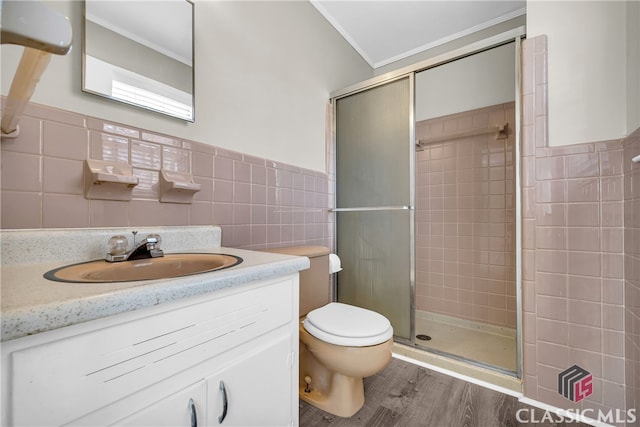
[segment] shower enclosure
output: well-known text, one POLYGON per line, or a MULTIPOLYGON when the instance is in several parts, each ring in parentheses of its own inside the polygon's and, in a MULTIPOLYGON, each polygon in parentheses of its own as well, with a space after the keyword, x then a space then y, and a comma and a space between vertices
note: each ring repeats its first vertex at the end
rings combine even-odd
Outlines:
POLYGON ((510 34, 452 54, 447 58, 420 65, 395 75, 387 75, 341 91, 333 99, 334 111, 336 168, 336 250, 343 262, 343 270, 337 276, 337 300, 377 311, 389 318, 394 328, 396 342, 516 376, 520 374, 519 351, 519 290, 517 273, 519 236, 518 147, 519 109, 518 88, 519 34, 510 34))
POLYGON ((337 142, 336 147, 336 174, 337 180, 336 207, 337 240, 337 252, 346 266, 338 277, 338 300, 377 311, 391 320, 396 338, 411 339, 411 290, 413 252, 411 246, 413 227, 413 147, 409 142, 413 134, 411 125, 412 76, 408 76, 337 100, 335 105, 337 142), (353 286, 340 285, 347 282, 353 286))

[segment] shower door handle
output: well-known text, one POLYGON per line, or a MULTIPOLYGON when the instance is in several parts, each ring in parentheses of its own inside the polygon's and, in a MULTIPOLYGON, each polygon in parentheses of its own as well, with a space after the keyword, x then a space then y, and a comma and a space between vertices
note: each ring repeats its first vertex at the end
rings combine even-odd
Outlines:
POLYGON ((328 210, 331 212, 346 212, 369 211, 376 211, 399 210, 413 210, 415 206, 405 205, 399 206, 387 206, 365 207, 339 208, 332 208, 328 210))

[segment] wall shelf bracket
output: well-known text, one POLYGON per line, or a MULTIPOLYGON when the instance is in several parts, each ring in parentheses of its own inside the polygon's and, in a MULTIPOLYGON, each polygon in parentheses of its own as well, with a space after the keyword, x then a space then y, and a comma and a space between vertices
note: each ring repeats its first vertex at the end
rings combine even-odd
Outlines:
POLYGON ((85 185, 85 198, 90 199, 112 200, 131 201, 132 191, 139 181, 137 177, 133 175, 133 168, 129 164, 98 160, 86 160, 84 177, 85 185))
POLYGON ((193 196, 201 189, 201 184, 194 182, 192 174, 162 170, 160 174, 160 202, 177 203, 189 204, 192 203, 193 196))

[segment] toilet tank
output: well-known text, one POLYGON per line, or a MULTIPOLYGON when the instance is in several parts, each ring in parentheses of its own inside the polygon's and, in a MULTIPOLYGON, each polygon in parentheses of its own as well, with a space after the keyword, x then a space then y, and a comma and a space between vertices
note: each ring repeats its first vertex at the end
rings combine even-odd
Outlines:
POLYGON ((309 258, 310 262, 310 268, 300 271, 300 316, 303 316, 313 309, 321 307, 331 302, 331 288, 329 272, 329 248, 321 246, 296 246, 292 247, 285 247, 265 250, 268 252, 299 256, 305 256, 309 258))

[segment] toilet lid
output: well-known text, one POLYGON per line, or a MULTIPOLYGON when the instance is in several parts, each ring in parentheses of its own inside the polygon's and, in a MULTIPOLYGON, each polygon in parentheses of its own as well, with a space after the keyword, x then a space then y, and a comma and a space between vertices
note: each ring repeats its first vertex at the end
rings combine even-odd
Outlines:
POLYGON ((393 329, 388 319, 380 314, 373 311, 358 307, 341 303, 330 303, 320 308, 313 310, 307 314, 303 324, 307 332, 319 339, 335 345, 360 347, 380 344, 393 337, 393 329))

